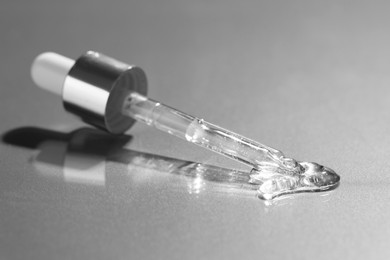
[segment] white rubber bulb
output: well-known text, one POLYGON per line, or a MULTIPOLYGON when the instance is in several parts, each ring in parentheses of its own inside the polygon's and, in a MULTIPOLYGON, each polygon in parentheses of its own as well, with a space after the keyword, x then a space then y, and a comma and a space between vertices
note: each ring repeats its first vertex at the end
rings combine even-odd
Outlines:
POLYGON ((74 65, 75 61, 71 59, 56 53, 51 52, 43 53, 36 57, 31 67, 31 76, 35 84, 39 87, 43 89, 53 93, 57 95, 62 95, 62 90, 65 79, 73 65, 74 65))

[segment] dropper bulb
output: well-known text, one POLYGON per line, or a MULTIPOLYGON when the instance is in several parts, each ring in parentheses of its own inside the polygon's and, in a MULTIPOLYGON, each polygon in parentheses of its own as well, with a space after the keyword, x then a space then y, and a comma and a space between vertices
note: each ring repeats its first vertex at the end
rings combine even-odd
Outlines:
POLYGON ((68 73, 73 66, 75 61, 71 59, 56 53, 50 52, 45 52, 36 57, 31 67, 31 76, 35 84, 39 87, 60 96, 62 95, 62 90, 65 79, 68 73))

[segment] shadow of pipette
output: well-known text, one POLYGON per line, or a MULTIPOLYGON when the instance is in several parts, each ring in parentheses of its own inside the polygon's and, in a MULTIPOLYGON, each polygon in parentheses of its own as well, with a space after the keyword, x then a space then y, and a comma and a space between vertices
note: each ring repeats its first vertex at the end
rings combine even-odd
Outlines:
POLYGON ((31 127, 25 127, 10 131, 3 135, 3 142, 9 144, 35 150, 31 160, 39 174, 51 178, 61 179, 68 183, 76 183, 100 186, 105 186, 109 175, 113 178, 124 175, 114 173, 125 172, 128 176, 135 168, 146 174, 151 172, 158 175, 171 174, 182 176, 186 179, 188 192, 197 194, 204 190, 205 183, 215 183, 212 186, 215 191, 241 194, 250 192, 251 196, 255 197, 253 192, 258 186, 249 184, 249 172, 245 172, 224 168, 147 153, 126 149, 125 145, 131 142, 132 137, 127 135, 116 136, 108 134, 99 130, 84 128, 67 133, 31 127), (107 164, 114 163, 115 167, 108 169, 107 164))

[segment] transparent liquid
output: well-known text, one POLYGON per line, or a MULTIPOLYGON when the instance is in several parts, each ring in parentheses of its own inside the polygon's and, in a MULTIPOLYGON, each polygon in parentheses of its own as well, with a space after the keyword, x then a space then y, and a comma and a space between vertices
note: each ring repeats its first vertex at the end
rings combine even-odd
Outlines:
POLYGON ((156 128, 162 131, 170 134, 253 167, 250 183, 254 185, 259 185, 259 197, 265 199, 271 199, 282 194, 295 192, 327 190, 340 180, 339 176, 330 169, 322 167, 317 164, 303 163, 299 163, 293 159, 285 157, 282 152, 207 122, 202 119, 194 117, 150 99, 136 93, 132 93, 127 98, 124 104, 122 113, 156 128), (327 181, 320 184, 313 180, 316 178, 321 178, 327 181), (321 177, 326 175, 333 176, 328 178, 321 177))
POLYGON ((303 169, 300 173, 293 175, 288 175, 276 173, 271 173, 269 172, 265 173, 254 168, 251 172, 249 183, 259 185, 258 192, 259 198, 267 200, 273 199, 282 195, 306 192, 317 192, 335 189, 339 184, 340 180, 340 176, 335 173, 332 169, 323 166, 316 163, 308 162, 300 162, 300 164, 303 169))

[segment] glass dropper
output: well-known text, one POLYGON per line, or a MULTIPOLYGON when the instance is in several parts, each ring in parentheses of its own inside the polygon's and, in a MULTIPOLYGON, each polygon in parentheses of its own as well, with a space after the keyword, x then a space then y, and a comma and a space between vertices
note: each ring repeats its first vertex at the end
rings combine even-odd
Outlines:
POLYGON ((207 122, 202 119, 189 115, 147 97, 147 83, 146 76, 142 69, 135 66, 131 66, 97 52, 89 51, 77 59, 76 61, 55 53, 44 53, 38 56, 34 61, 31 68, 31 76, 37 86, 62 97, 64 108, 69 112, 79 117, 83 121, 113 134, 121 134, 125 132, 137 121, 142 122, 157 129, 238 161, 252 167, 249 183, 258 185, 259 198, 270 199, 285 194, 304 192, 313 192, 333 189, 339 184, 340 178, 332 169, 315 163, 303 162, 298 162, 293 159, 285 157, 282 152, 215 125, 207 122))

